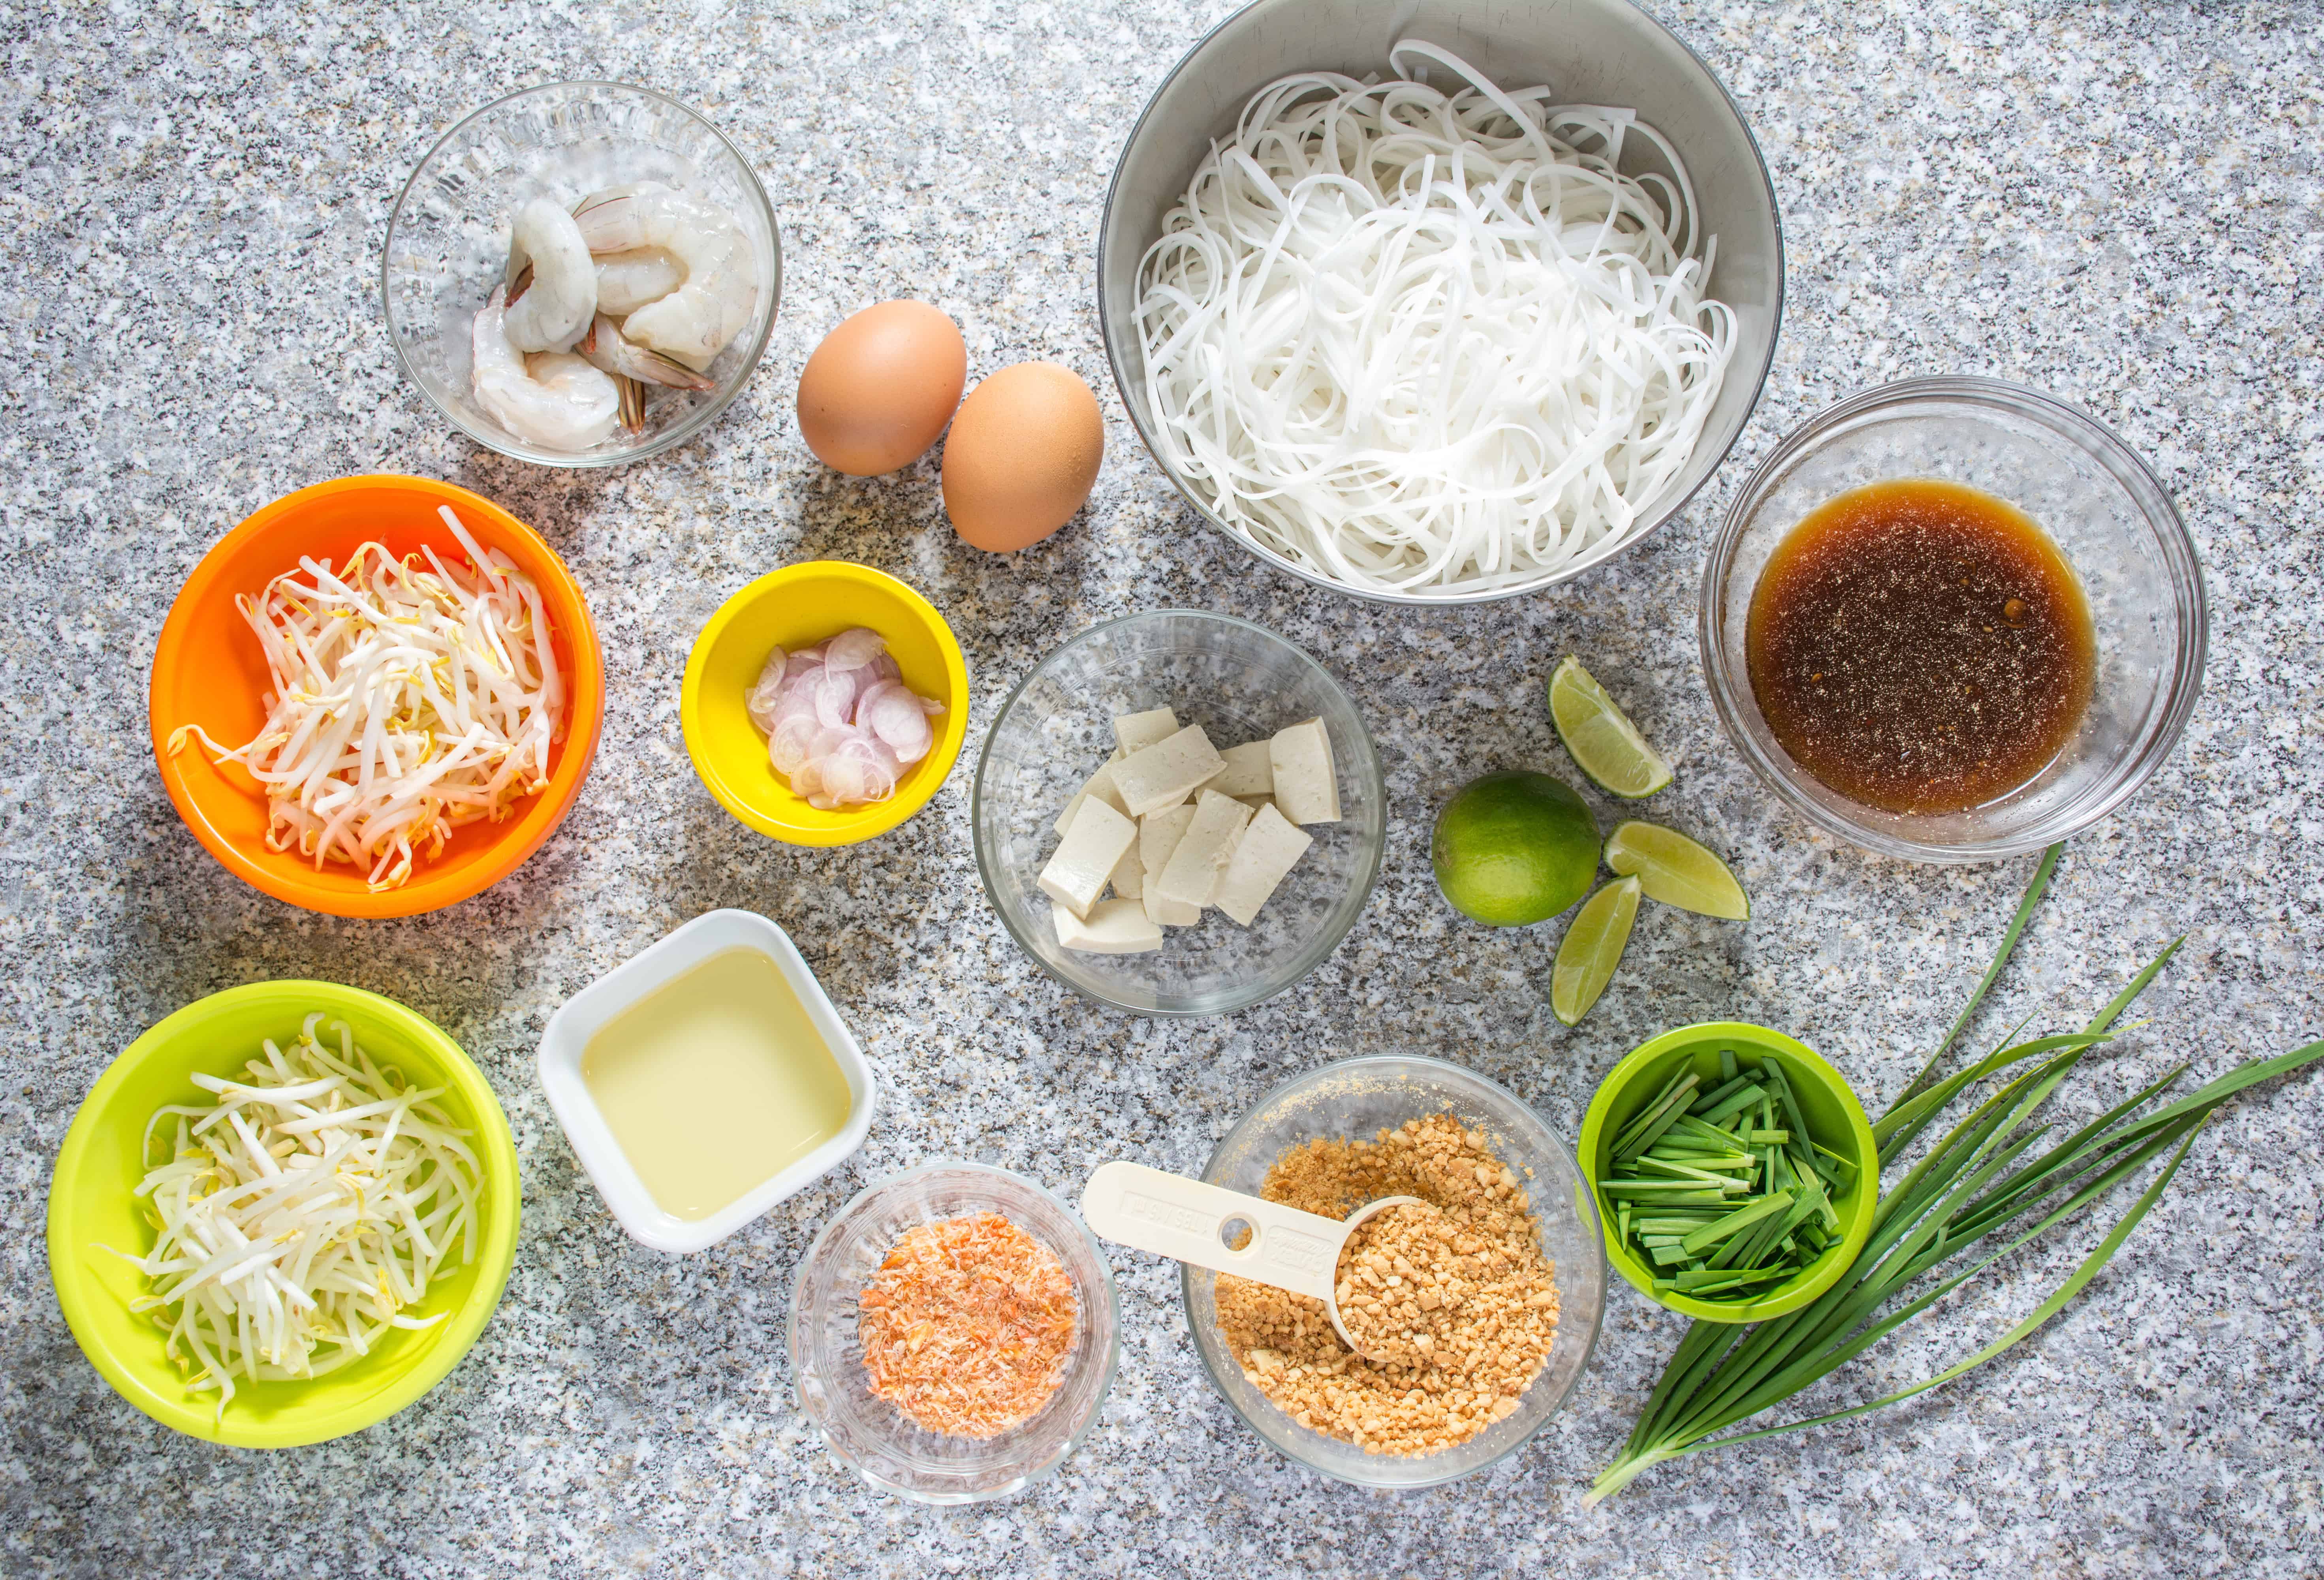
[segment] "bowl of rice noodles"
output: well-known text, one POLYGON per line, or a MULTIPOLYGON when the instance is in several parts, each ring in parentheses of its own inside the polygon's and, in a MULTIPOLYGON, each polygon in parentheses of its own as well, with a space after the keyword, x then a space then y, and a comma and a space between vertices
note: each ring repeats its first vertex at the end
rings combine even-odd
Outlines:
POLYGON ((1201 39, 1157 90, 1130 134, 1113 175, 1099 238, 1099 303, 1108 356, 1130 417, 1167 475, 1204 520, 1266 561, 1315 584, 1383 603, 1462 605, 1538 591, 1604 561, 1677 513, 1717 469, 1747 423, 1772 361, 1781 319, 1784 264, 1775 195, 1755 140, 1723 87, 1684 43, 1627 0, 1423 0, 1389 8, 1367 0, 1256 0, 1201 39))

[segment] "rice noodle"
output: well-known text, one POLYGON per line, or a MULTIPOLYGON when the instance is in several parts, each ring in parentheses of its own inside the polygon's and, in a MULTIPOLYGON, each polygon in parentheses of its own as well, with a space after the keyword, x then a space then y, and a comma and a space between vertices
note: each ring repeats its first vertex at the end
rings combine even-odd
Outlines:
POLYGON ((1732 310, 1702 294, 1716 245, 1703 237, 1691 183, 1674 147, 1627 109, 1551 104, 1547 87, 1504 92, 1447 51, 1408 38, 1389 51, 1397 71, 1439 61, 1469 85, 1451 97, 1420 82, 1302 72, 1274 82, 1250 100, 1231 141, 1213 146, 1140 263, 1138 318, 1157 439, 1178 476, 1233 530, 1323 577, 1364 591, 1453 596, 1536 583, 1594 547, 1623 537, 1666 496, 1691 460, 1735 346, 1732 310), (1630 138, 1646 143, 1671 171, 1628 177, 1616 169, 1630 138))
POLYGON ((138 1187, 160 1235, 143 1258, 115 1250, 152 1280, 152 1290, 130 1303, 168 1331, 167 1354, 189 1370, 189 1391, 217 1391, 219 1417, 236 1392, 235 1380, 273 1381, 320 1377, 368 1353, 393 1329, 429 1327, 443 1317, 410 1317, 456 1244, 463 1263, 475 1260, 481 1172, 467 1136, 434 1101, 443 1087, 413 1088, 392 1069, 381 1070, 337 1021, 336 1051, 316 1039, 322 1013, 307 1016, 300 1039, 286 1050, 269 1039, 239 1081, 197 1074, 192 1082, 217 1096, 215 1106, 164 1105, 149 1120, 143 1146, 150 1160, 155 1126, 176 1118, 172 1156, 150 1169, 138 1187))
POLYGON ((198 725, 180 725, 168 741, 173 754, 196 735, 224 762, 239 762, 264 788, 269 806, 268 847, 367 868, 369 888, 384 891, 409 881, 420 846, 436 855, 457 827, 508 818, 518 801, 547 786, 550 745, 562 735, 564 689, 537 585, 509 560, 484 550, 447 506, 439 510, 470 561, 449 566, 429 548, 399 561, 376 541, 361 544, 337 572, 310 557, 268 586, 262 598, 236 600, 265 652, 273 685, 270 715, 255 739, 234 750, 221 748, 198 725))

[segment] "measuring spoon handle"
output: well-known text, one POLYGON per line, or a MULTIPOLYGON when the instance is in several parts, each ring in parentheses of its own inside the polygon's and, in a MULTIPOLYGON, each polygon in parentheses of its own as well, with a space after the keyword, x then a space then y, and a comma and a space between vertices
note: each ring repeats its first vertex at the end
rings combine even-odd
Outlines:
POLYGON ((1082 1215, 1095 1234, 1119 1243, 1213 1270, 1231 1273, 1330 1303, 1336 1264, 1347 1226, 1341 1222, 1133 1163, 1113 1160, 1095 1169, 1085 1187, 1081 1205, 1082 1215), (1225 1227, 1240 1220, 1252 1231, 1237 1250, 1225 1243, 1225 1227))

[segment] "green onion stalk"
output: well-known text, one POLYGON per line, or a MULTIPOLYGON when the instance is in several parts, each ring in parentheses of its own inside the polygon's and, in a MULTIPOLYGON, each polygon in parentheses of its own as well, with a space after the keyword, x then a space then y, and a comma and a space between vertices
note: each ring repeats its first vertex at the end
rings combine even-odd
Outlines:
POLYGON ((2062 846, 2047 849, 1990 966, 1927 1064, 1872 1126, 1884 1166, 1901 1158, 1966 1090, 2007 1071, 2016 1072, 1954 1123, 1880 1197, 1868 1241, 1834 1286, 1801 1311, 1754 1326, 1695 1321, 1685 1333, 1621 1453, 1600 1474, 1584 1501, 1594 1505, 1661 1462, 1861 1416, 1941 1385, 1998 1356, 2042 1326, 2089 1285, 2162 1197, 2205 1123, 2245 1087, 2324 1058, 2324 1040, 2272 1058, 2247 1061, 2190 1095, 2153 1106, 2186 1073, 2184 1064, 2061 1140, 2036 1117, 2091 1049, 2113 1038, 2116 1023, 2184 941, 2175 938, 2081 1031, 2013 1042, 1949 1076, 1939 1076, 1944 1061, 2004 967, 2050 883, 2062 846), (2013 1252, 2035 1243, 2140 1177, 2158 1157, 2163 1165, 2070 1275, 2026 1317, 1993 1342, 1932 1377, 1864 1404, 1773 1426, 1732 1431, 1822 1379, 2013 1252))

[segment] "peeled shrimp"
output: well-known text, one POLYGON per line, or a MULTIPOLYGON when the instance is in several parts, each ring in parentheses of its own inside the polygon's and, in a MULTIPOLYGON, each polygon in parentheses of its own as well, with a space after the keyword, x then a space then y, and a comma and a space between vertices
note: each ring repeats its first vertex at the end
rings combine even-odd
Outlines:
POLYGON ((584 451, 611 435, 618 414, 619 394, 614 380, 579 356, 564 353, 540 353, 528 358, 510 342, 504 328, 506 287, 500 287, 476 316, 472 331, 472 384, 478 402, 512 435, 551 449, 584 451))
POLYGON ((595 259, 599 311, 617 317, 624 316, 675 291, 685 282, 687 271, 677 256, 663 247, 654 246, 609 254, 595 259))
POLYGON ((629 340, 663 353, 701 372, 752 318, 760 287, 757 263, 751 242, 729 213, 682 192, 660 188, 599 194, 585 200, 573 217, 593 254, 619 254, 648 247, 666 248, 685 267, 685 281, 678 289, 632 311, 621 328, 629 340))
POLYGON ((518 287, 505 311, 504 331, 511 346, 521 352, 569 351, 588 328, 598 308, 597 275, 589 251, 574 219, 564 208, 546 198, 535 198, 519 211, 512 229, 512 259, 523 258, 530 282, 518 287))

